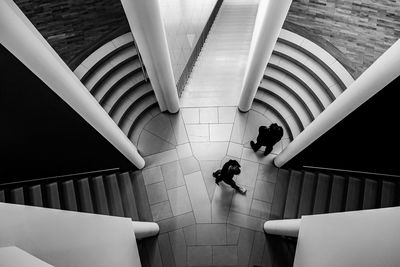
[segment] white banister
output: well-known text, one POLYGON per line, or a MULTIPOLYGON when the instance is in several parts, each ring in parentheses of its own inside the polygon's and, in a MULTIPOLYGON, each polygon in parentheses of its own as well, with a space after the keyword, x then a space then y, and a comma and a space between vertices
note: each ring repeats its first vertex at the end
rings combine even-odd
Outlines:
POLYGON ((154 236, 158 235, 160 229, 158 224, 153 222, 131 221, 133 226, 136 239, 140 239, 154 236))
POLYGON ((299 153, 343 119, 400 75, 400 39, 383 54, 356 80, 333 102, 309 125, 274 159, 274 163, 277 167, 281 167, 299 153))
POLYGON ((264 231, 268 234, 280 235, 284 236, 297 237, 299 232, 301 221, 301 219, 287 219, 283 220, 272 220, 265 222, 264 227, 264 231))
POLYGON ((139 169, 143 168, 145 163, 136 148, 101 106, 43 37, 12 0, 2 0, 0 3, 0 42, 30 70, 38 77, 52 90, 71 107, 95 129, 139 169))

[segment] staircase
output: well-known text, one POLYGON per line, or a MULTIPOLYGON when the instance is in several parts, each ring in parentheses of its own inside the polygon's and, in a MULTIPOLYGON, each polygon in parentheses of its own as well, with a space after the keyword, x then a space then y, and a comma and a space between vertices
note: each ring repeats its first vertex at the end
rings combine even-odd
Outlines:
POLYGON ((86 177, 75 179, 57 179, 57 181, 49 180, 41 180, 15 184, 5 185, 0 186, 0 202, 49 208, 114 216, 125 217, 130 218, 135 221, 152 221, 152 217, 148 203, 145 187, 142 175, 140 171, 135 172, 113 173, 102 176, 86 177))
POLYGON ((279 169, 271 211, 270 219, 294 219, 306 215, 360 210, 400 206, 400 182, 383 178, 347 176, 317 172, 279 169))
POLYGON ((150 83, 147 77, 146 71, 142 63, 134 42, 132 34, 128 32, 103 45, 83 61, 74 71, 76 75, 105 110, 134 144, 137 144, 139 133, 133 130, 137 124, 153 110, 158 110, 158 106, 154 92, 150 83))
POLYGON ((276 44, 255 97, 252 108, 253 109, 271 118, 283 126, 290 140, 292 140, 302 131, 352 83, 353 79, 344 67, 331 55, 317 45, 295 33, 282 29, 276 44))

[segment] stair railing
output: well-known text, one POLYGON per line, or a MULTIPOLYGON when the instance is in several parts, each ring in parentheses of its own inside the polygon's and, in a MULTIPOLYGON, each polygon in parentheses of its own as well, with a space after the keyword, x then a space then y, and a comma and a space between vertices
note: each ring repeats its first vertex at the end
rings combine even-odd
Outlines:
POLYGON ((35 184, 39 184, 44 182, 59 181, 71 180, 78 179, 88 177, 92 177, 102 175, 106 175, 119 172, 121 171, 121 169, 117 167, 118 168, 111 168, 92 171, 83 172, 68 174, 52 176, 19 181, 2 183, 0 184, 0 188, 18 187, 23 186, 35 184))
POLYGON ((313 166, 303 165, 302 167, 303 169, 307 169, 315 171, 328 172, 340 173, 350 175, 374 177, 379 178, 383 177, 392 178, 400 178, 400 175, 382 173, 370 172, 343 169, 331 168, 317 166, 313 166))
POLYGON ((148 79, 147 72, 146 72, 144 64, 138 47, 135 39, 132 33, 133 38, 133 42, 135 46, 138 56, 139 61, 141 68, 143 76, 146 82, 148 81, 148 79))

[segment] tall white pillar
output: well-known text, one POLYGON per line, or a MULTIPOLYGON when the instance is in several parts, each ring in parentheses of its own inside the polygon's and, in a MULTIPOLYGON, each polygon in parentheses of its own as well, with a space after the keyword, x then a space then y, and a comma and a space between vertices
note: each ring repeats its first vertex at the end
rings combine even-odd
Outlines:
POLYGON ((255 24, 247 66, 242 87, 242 90, 238 107, 241 112, 246 112, 250 109, 260 83, 278 37, 291 4, 292 0, 260 0, 258 11, 255 24))
POLYGON ((395 43, 382 55, 356 80, 331 104, 286 147, 273 161, 278 168, 282 166, 308 146, 339 122, 391 82, 400 75, 400 39, 395 43))
POLYGON ((299 232, 301 221, 301 219, 285 219, 283 220, 271 220, 264 223, 264 229, 265 233, 270 234, 286 236, 297 237, 299 232))
POLYGON ((81 116, 138 168, 144 168, 144 160, 139 154, 136 148, 104 110, 75 75, 30 22, 12 0, 2 0, 0 3, 0 42, 4 46, 37 76, 81 116))
POLYGON ((121 0, 124 9, 132 32, 136 41, 157 99, 161 110, 167 110, 172 113, 179 112, 179 102, 176 84, 175 83, 165 31, 158 0, 121 0))

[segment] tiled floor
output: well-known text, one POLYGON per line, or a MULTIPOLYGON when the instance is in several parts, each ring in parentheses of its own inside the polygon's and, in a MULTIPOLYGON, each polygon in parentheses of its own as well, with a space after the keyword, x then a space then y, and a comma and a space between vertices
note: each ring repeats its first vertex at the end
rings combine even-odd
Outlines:
POLYGON ((158 242, 164 266, 246 266, 250 263, 262 265, 263 258, 268 258, 268 251, 265 247, 266 240, 263 231, 263 223, 268 219, 274 192, 277 170, 272 164, 273 155, 279 152, 283 147, 282 142, 277 144, 272 154, 264 157, 262 150, 255 153, 248 146, 249 141, 256 138, 259 125, 269 125, 272 120, 254 110, 244 113, 239 112, 236 107, 204 107, 199 108, 182 108, 178 114, 170 115, 162 113, 157 114, 146 124, 139 137, 139 152, 145 156, 146 166, 142 172, 154 221, 158 222, 161 230, 158 242), (246 195, 239 194, 222 182, 217 187, 211 174, 229 159, 236 159, 242 164, 242 173, 234 180, 248 189, 246 195), (151 134, 152 138, 147 137, 151 134))

